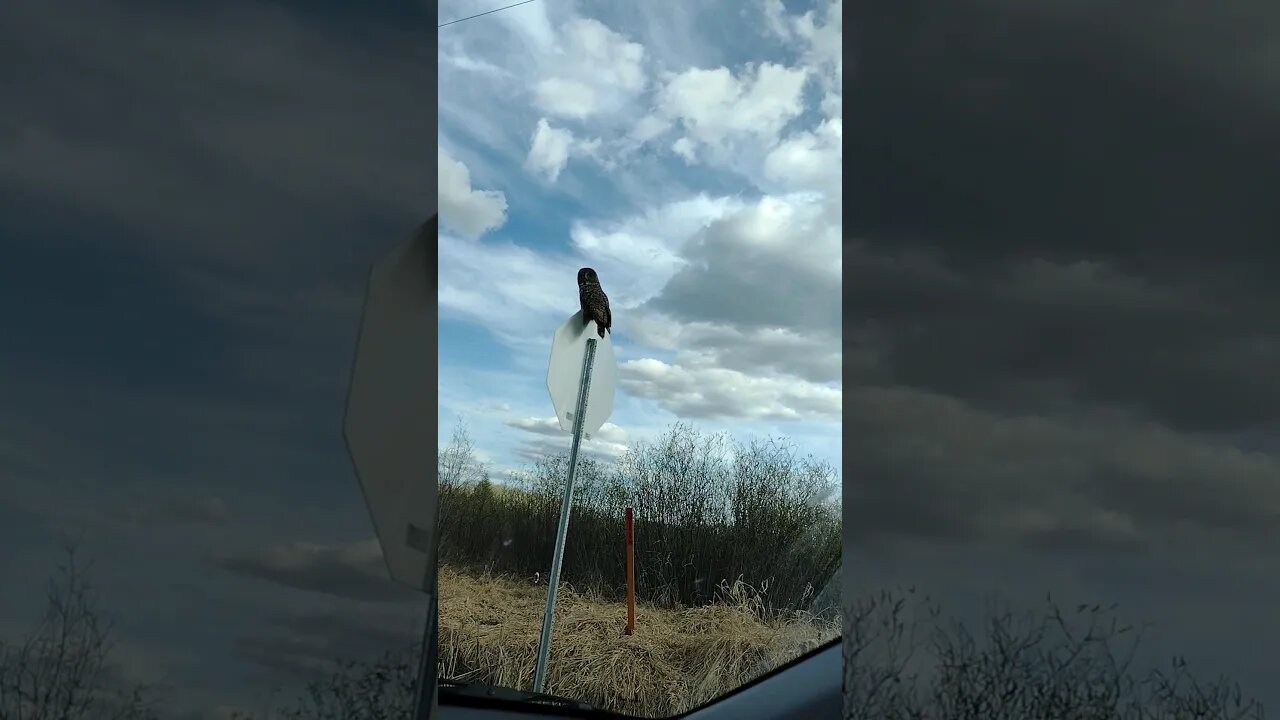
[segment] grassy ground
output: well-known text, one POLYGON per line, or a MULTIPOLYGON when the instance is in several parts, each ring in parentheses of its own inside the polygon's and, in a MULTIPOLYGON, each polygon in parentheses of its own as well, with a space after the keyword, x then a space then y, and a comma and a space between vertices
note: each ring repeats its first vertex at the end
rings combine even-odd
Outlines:
MULTIPOLYGON (((624 636, 625 604, 604 602, 562 583, 557 602, 554 633, 545 691, 621 712, 648 717, 669 716, 689 709, 731 690, 840 634, 840 620, 826 622, 801 614, 779 617, 768 614, 756 593, 740 583, 725 587, 723 602, 711 606, 669 610, 638 604, 636 634, 624 636)), ((438 578, 440 594, 440 675, 446 677, 519 688, 531 688, 546 593, 546 585, 500 577, 482 577, 441 566, 438 578)))

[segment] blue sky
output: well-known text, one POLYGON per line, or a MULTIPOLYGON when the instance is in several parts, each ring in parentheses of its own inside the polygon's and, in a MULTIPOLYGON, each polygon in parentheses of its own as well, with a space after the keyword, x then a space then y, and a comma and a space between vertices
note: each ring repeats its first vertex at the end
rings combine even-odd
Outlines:
MULTIPOLYGON (((594 266, 612 302, 619 381, 612 420, 584 449, 598 458, 612 458, 678 420, 741 439, 786 435, 805 451, 840 467, 840 8, 826 3, 573 3, 549 1, 532 3, 442 28, 439 33, 440 365, 440 441, 447 442, 458 420, 464 420, 493 476, 500 479, 545 452, 567 448, 568 438, 555 428, 545 382, 550 339, 556 327, 577 309, 575 270, 594 266)), ((487 9, 483 2, 442 2, 437 17, 445 22, 487 9)))

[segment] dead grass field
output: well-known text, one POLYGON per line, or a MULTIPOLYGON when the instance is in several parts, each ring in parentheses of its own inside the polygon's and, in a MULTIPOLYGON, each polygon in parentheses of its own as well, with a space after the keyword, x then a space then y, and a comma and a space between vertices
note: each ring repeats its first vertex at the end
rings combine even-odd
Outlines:
MULTIPOLYGON (((577 593, 563 582, 557 601, 554 633, 545 691, 619 712, 648 717, 669 716, 691 709, 742 684, 839 635, 840 620, 824 621, 802 614, 774 618, 764 611, 757 593, 741 583, 725 587, 725 602, 713 606, 669 610, 638 604, 636 635, 624 636, 625 606, 577 593)), ((531 688, 547 587, 500 577, 480 577, 443 566, 439 569, 440 676, 518 688, 531 688)))

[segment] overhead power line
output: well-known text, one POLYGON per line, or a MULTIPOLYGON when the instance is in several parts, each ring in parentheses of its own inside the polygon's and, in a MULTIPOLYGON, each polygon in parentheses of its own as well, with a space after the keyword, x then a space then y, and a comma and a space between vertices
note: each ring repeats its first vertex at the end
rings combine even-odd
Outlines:
POLYGON ((450 25, 479 17, 533 2, 535 0, 525 0, 514 4, 462 18, 438 25, 438 29, 450 25))

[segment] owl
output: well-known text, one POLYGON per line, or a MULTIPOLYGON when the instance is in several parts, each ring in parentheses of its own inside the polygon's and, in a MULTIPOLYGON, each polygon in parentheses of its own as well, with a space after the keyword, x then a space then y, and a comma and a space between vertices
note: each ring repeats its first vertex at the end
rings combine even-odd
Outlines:
POLYGON ((597 273, 594 269, 587 267, 579 270, 577 277, 579 289, 580 302, 584 325, 592 320, 596 321, 599 337, 604 338, 606 330, 611 333, 611 314, 608 298, 601 287, 597 273))

